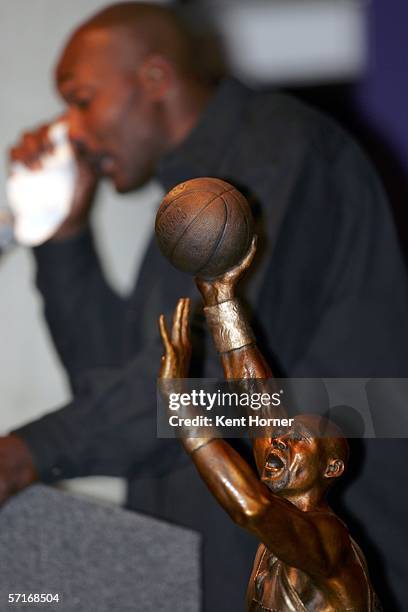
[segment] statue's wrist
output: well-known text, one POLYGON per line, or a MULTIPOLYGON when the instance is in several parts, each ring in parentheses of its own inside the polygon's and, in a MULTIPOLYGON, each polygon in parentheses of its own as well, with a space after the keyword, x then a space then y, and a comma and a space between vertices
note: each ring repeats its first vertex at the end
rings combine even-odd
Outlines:
POLYGON ((216 348, 219 353, 226 353, 254 343, 255 339, 242 305, 237 298, 233 298, 210 306, 205 306, 204 310, 209 328, 213 337, 216 348))
POLYGON ((210 291, 208 288, 205 291, 201 290, 203 296, 204 304, 207 307, 215 306, 215 305, 234 299, 235 295, 235 290, 231 287, 220 287, 212 286, 210 291))
POLYGON ((236 296, 235 295, 234 287, 228 286, 222 286, 217 293, 217 304, 220 304, 225 302, 234 300, 236 296))

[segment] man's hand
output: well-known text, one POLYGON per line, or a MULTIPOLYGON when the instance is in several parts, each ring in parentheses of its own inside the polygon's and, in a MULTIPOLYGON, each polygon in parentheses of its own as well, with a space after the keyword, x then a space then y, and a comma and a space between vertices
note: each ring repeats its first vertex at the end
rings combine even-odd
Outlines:
POLYGON ((250 247, 247 253, 237 266, 229 270, 223 275, 219 276, 212 280, 203 279, 196 277, 196 284, 204 299, 205 306, 212 306, 229 300, 235 297, 235 287, 246 271, 250 267, 256 252, 257 237, 254 236, 250 247))
POLYGON ((0 504, 4 503, 10 496, 38 480, 38 474, 36 469, 29 449, 23 439, 13 434, 8 435, 0 438, 0 504))
POLYGON ((164 315, 161 315, 159 321, 160 332, 165 352, 162 358, 162 362, 159 376, 162 378, 186 378, 188 375, 191 353, 191 345, 189 333, 189 322, 190 302, 190 298, 181 298, 178 302, 173 319, 171 338, 169 334, 165 320, 164 315))
MULTIPOLYGON (((74 150, 78 171, 74 195, 70 213, 58 229, 52 238, 54 240, 61 240, 72 237, 79 233, 86 225, 93 202, 98 180, 97 174, 91 166, 74 146, 74 150)), ((51 124, 45 124, 35 130, 24 133, 20 140, 9 150, 9 164, 18 162, 33 170, 41 169, 41 158, 46 154, 53 152, 54 146, 49 137, 49 128, 51 124)))

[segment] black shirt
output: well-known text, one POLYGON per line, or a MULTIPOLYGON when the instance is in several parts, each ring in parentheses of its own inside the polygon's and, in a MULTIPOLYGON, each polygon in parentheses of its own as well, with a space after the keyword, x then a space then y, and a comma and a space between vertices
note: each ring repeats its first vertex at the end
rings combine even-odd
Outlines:
MULTIPOLYGON (((255 93, 232 79, 220 85, 199 123, 184 143, 159 161, 156 176, 166 190, 181 181, 200 176, 215 176, 229 181, 243 191, 252 204, 261 245, 252 274, 244 289, 260 346, 280 374, 296 377, 369 377, 406 376, 408 371, 408 306, 407 281, 384 193, 374 172, 356 144, 334 122, 290 97, 277 93, 255 93)), ((63 243, 49 243, 34 250, 38 266, 37 283, 44 298, 46 318, 60 356, 69 375, 75 397, 69 405, 17 430, 31 447, 42 479, 49 482, 62 478, 99 474, 127 476, 131 481, 128 506, 204 532, 205 610, 213 612, 242 609, 256 543, 233 523, 211 497, 176 441, 156 439, 155 383, 162 350, 156 323, 161 311, 169 317, 179 297, 190 295, 200 304, 192 278, 173 269, 161 255, 152 238, 133 291, 127 300, 119 298, 105 282, 89 231, 63 243)), ((372 440, 364 443, 365 458, 344 497, 347 521, 354 516, 354 536, 366 553, 374 584, 385 605, 391 601, 387 585, 391 584, 401 601, 406 601, 407 557, 398 549, 405 535, 406 497, 402 486, 408 452, 405 440, 372 440)), ((194 375, 211 375, 219 364, 199 313, 194 322, 194 375)))

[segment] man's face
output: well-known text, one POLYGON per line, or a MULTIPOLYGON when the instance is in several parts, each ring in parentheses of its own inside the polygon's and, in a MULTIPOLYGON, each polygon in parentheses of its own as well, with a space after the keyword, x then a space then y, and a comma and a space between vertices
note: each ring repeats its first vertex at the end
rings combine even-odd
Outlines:
POLYGON ((313 431, 300 420, 296 419, 292 428, 283 434, 268 438, 256 439, 254 443, 254 450, 256 462, 261 479, 272 492, 288 496, 308 491, 320 480, 325 468, 325 454, 319 438, 314 435, 313 431))
POLYGON ((156 105, 149 100, 141 83, 138 68, 143 60, 143 52, 124 30, 112 29, 89 29, 77 33, 69 43, 57 65, 56 76, 58 89, 67 106, 67 116, 70 138, 80 155, 93 166, 98 174, 111 178, 117 191, 124 192, 139 187, 152 175, 155 163, 162 150, 162 136, 160 128, 160 119, 156 105))

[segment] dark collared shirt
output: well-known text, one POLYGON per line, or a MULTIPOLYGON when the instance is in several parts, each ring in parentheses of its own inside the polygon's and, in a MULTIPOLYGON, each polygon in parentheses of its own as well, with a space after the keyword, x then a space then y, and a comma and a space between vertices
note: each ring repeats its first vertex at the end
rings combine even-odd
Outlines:
MULTIPOLYGON (((289 97, 278 93, 254 93, 236 81, 230 79, 219 87, 197 126, 183 144, 158 162, 157 177, 166 190, 183 180, 199 176, 215 176, 233 183, 249 197, 256 219, 261 248, 245 290, 259 344, 278 372, 289 376, 362 377, 408 375, 408 312, 407 281, 388 208, 378 179, 355 143, 332 121, 289 97)), ((155 425, 155 383, 162 351, 156 323, 161 311, 169 316, 180 296, 198 297, 191 278, 171 268, 151 241, 132 295, 126 300, 119 298, 105 282, 89 231, 66 243, 49 243, 35 250, 38 268, 37 283, 44 298, 46 318, 56 346, 70 378, 76 396, 69 405, 18 430, 30 446, 44 481, 95 474, 120 475, 130 478, 129 506, 204 532, 205 611, 216 612, 241 609, 256 543, 233 523, 216 504, 175 441, 157 440, 155 425)), ((406 442, 373 440, 365 445, 365 461, 345 498, 349 510, 365 530, 353 534, 365 550, 376 588, 383 600, 387 581, 391 581, 402 602, 408 568, 399 546, 405 535, 406 499, 395 483, 403 481, 408 454, 406 442)), ((217 360, 199 316, 194 323, 194 375, 213 373, 217 360)))

